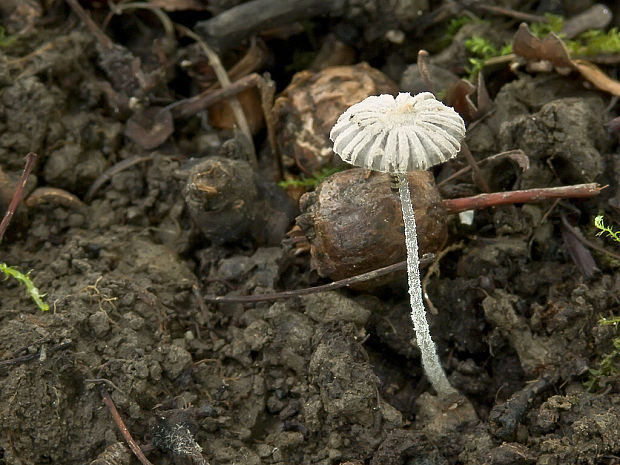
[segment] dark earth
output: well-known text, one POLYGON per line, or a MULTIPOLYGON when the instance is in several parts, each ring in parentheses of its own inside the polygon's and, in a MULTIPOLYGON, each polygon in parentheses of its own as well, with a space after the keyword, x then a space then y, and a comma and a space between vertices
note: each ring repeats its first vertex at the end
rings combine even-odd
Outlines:
MULTIPOLYGON (((451 464, 620 464, 620 332, 600 319, 619 316, 620 269, 617 243, 598 235, 593 220, 600 213, 614 229, 620 219, 618 138, 611 120, 619 114, 617 96, 569 69, 539 69, 518 55, 482 69, 488 101, 471 96, 466 142, 476 162, 505 151, 523 150, 519 163, 505 156, 480 164, 479 176, 452 174, 469 166, 463 155, 437 168, 424 180, 434 203, 426 208, 414 190, 414 202, 420 218, 423 252, 433 252, 433 264, 423 269, 430 327, 450 381, 461 396, 440 399, 424 377, 410 320, 406 276, 402 271, 351 288, 254 302, 213 302, 212 296, 251 296, 318 286, 404 260, 402 220, 389 180, 375 173, 338 172, 300 200, 300 193, 314 188, 276 182, 308 178, 326 168, 346 169, 331 155, 327 134, 340 112, 370 94, 429 91, 415 63, 419 49, 429 50, 433 89, 442 98, 450 84, 468 75, 466 40, 477 33, 499 46, 511 41, 519 25, 550 13, 573 19, 594 6, 592 1, 429 2, 425 1, 259 1, 260 13, 288 5, 285 12, 262 23, 258 15, 229 17, 224 25, 215 22, 242 2, 233 0, 153 1, 120 10, 124 2, 40 0, 0 0, 0 208, 6 210, 30 151, 38 155, 21 203, 0 246, 0 261, 28 273, 51 307, 41 312, 20 282, 10 277, 0 282, 0 464, 138 464, 103 399, 108 394, 138 446, 153 464, 307 464, 438 465, 451 464), (548 200, 476 210, 471 222, 443 211, 439 200, 480 194, 482 178, 493 192, 592 183, 607 187, 593 198, 548 200), (256 80, 239 95, 246 123, 240 123, 220 96, 207 105, 191 107, 185 98, 218 91, 217 65, 207 60, 197 38, 210 45, 235 83, 246 75, 256 80), (320 220, 341 226, 362 265, 347 263, 348 252, 337 257, 339 268, 321 268, 320 220), (342 215, 320 219, 320 194, 352 175, 360 191, 343 190, 342 206, 380 202, 348 223, 342 215), (449 33, 449 21, 466 16, 471 20, 449 33), (269 82, 275 82, 276 103, 266 95, 269 82)), ((607 24, 589 23, 584 28, 620 27, 620 7, 609 1, 607 24)), ((598 66, 611 79, 618 74, 618 51, 598 66)))

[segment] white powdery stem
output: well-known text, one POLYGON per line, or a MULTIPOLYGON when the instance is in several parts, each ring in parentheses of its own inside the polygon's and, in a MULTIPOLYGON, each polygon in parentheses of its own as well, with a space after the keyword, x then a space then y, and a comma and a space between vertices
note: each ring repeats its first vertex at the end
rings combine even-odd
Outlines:
POLYGON ((422 364, 429 380, 439 396, 446 396, 457 392, 450 384, 442 367, 438 356, 436 347, 431 337, 424 307, 419 267, 417 236, 414 211, 411 199, 407 177, 405 174, 398 174, 399 190, 404 221, 407 256, 408 285, 409 289, 411 309, 411 317, 413 322, 417 343, 421 353, 422 364))

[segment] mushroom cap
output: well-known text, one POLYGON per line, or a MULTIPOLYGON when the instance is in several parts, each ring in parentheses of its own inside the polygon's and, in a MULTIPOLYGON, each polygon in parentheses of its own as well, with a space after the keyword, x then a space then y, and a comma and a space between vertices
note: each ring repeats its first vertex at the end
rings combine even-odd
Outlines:
POLYGON ((437 100, 432 93, 425 92, 412 96, 408 93, 401 93, 395 98, 391 95, 371 96, 348 108, 338 119, 330 133, 330 138, 334 143, 333 150, 344 160, 354 165, 373 170, 397 174, 417 170, 424 170, 453 158, 459 152, 461 141, 465 135, 464 121, 456 111, 437 100))

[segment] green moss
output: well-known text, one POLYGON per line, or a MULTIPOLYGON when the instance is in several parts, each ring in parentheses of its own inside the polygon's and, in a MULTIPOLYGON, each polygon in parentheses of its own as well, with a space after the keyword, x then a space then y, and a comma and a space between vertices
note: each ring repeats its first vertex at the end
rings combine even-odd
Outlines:
POLYGON ((589 56, 603 54, 611 54, 620 53, 620 33, 618 29, 614 27, 607 31, 599 29, 595 29, 583 32, 574 40, 566 41, 567 47, 572 55, 589 56))
MULTIPOLYGON (((564 40, 565 44, 571 55, 584 56, 589 56, 603 54, 611 54, 620 53, 620 31, 615 27, 607 31, 600 29, 594 29, 585 31, 572 40, 564 40)), ((547 22, 533 23, 530 28, 531 32, 539 38, 543 38, 552 32, 564 39, 563 35, 561 32, 564 26, 564 17, 546 13, 547 22)))
POLYGON ((548 22, 535 22, 531 24, 530 29, 533 34, 539 38, 543 38, 552 32, 558 35, 564 26, 564 17, 556 15, 549 13, 544 14, 548 22))
POLYGON ((512 53, 512 45, 508 43, 498 48, 488 39, 475 35, 465 41, 465 46, 470 54, 469 62, 470 66, 467 67, 468 75, 468 79, 473 82, 482 68, 483 68, 487 60, 512 53))
POLYGON ((307 177, 302 173, 299 178, 290 180, 281 181, 277 184, 281 187, 286 189, 290 187, 299 188, 303 188, 309 190, 313 189, 322 181, 329 176, 337 172, 343 170, 340 168, 324 168, 318 173, 311 177, 307 177))

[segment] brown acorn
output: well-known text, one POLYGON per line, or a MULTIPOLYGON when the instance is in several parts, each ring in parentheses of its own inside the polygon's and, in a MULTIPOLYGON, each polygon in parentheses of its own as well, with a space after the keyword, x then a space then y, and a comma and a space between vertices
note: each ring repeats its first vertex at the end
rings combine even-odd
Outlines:
MULTIPOLYGON (((398 191, 393 189, 390 174, 373 172, 358 167, 334 174, 323 181, 315 191, 302 196, 300 206, 302 213, 296 220, 310 242, 312 265, 320 276, 327 276, 334 280, 350 277, 404 260, 406 256, 404 236, 404 225, 398 191)), ((439 251, 447 238, 447 216, 432 176, 428 171, 415 171, 407 174, 415 213, 421 254, 439 251)))
POLYGON ((260 245, 279 245, 297 211, 290 198, 279 188, 254 171, 247 161, 218 157, 207 157, 190 169, 184 195, 185 202, 191 217, 203 236, 217 244, 230 243, 247 240, 252 240, 260 245))
POLYGON ((331 163, 334 155, 329 137, 329 132, 342 112, 355 103, 371 95, 397 92, 398 88, 386 75, 364 63, 351 66, 339 66, 329 67, 319 72, 303 71, 296 74, 291 83, 275 101, 274 112, 276 123, 277 142, 280 153, 287 157, 292 157, 300 170, 308 175, 313 175, 331 163))

